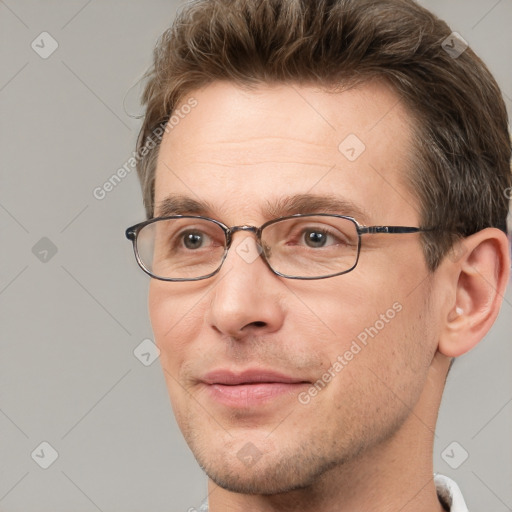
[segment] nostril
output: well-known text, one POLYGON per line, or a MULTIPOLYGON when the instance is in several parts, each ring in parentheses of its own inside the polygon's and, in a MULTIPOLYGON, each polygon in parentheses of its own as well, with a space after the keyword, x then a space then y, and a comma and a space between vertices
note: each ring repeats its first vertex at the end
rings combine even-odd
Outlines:
POLYGON ((253 325, 256 327, 265 327, 267 324, 265 322, 261 321, 254 321, 256 322, 252 322, 252 326, 253 325))

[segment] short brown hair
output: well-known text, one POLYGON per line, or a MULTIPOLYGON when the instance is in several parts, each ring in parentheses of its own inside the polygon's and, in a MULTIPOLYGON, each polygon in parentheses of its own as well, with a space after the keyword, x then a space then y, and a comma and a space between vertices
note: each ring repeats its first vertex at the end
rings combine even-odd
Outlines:
MULTIPOLYGON (((375 78, 388 80, 415 120, 414 159, 408 178, 409 184, 418 196, 422 226, 438 229, 423 236, 425 256, 430 269, 434 270, 452 245, 455 237, 467 236, 487 227, 497 227, 505 232, 509 203, 505 191, 511 187, 511 145, 506 108, 498 85, 483 62, 468 48, 458 57, 449 52, 443 43, 451 34, 448 25, 412 0, 197 0, 187 4, 173 24, 161 37, 154 51, 154 63, 145 76, 147 81, 142 99, 146 112, 136 147, 139 154, 155 132, 165 126, 174 110, 187 94, 216 80, 228 80, 245 87, 266 83, 288 83, 315 84, 321 87, 353 86, 375 78)), ((142 187, 147 217, 154 216, 154 182, 159 142, 138 161, 137 168, 142 187)))

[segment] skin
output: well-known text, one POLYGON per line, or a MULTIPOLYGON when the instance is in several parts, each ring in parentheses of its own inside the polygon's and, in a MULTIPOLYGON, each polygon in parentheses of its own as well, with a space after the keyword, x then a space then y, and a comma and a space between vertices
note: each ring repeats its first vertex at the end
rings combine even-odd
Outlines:
MULTIPOLYGON (((364 235, 358 265, 351 273, 323 280, 306 281, 285 279, 272 273, 260 257, 248 264, 235 249, 254 235, 238 231, 220 273, 208 279, 183 284, 151 280, 149 298, 150 316, 175 416, 189 446, 209 477, 210 511, 354 511, 441 511, 432 477, 433 436, 441 395, 451 359, 468 351, 483 337, 496 318, 508 276, 507 236, 495 229, 487 229, 464 240, 460 258, 445 259, 434 274, 427 269, 418 234, 392 235, 364 235), (206 373, 222 367, 238 373, 248 368, 270 369, 299 379, 304 384, 261 405, 232 408, 215 400, 201 379, 206 373), (398 302, 402 309, 305 405, 298 400, 298 392, 307 392, 364 331, 398 302)), ((161 202, 172 193, 208 203, 211 208, 203 213, 228 225, 261 225, 270 218, 266 203, 294 194, 328 195, 353 202, 367 217, 357 219, 361 224, 419 226, 418 199, 404 181, 412 157, 411 117, 387 85, 373 81, 355 89, 330 93, 311 86, 263 85, 247 91, 227 82, 216 82, 192 93, 199 104, 164 136, 157 165, 155 192, 155 216, 159 216, 161 202), (351 133, 365 143, 366 150, 351 163, 337 147, 351 133)))

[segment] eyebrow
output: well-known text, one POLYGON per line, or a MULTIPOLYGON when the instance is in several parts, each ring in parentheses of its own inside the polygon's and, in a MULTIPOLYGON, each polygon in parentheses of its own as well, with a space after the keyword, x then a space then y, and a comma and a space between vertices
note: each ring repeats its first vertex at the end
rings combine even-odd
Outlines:
MULTIPOLYGON (((367 224, 369 217, 368 212, 362 207, 347 199, 331 195, 322 195, 306 193, 287 196, 273 200, 267 200, 262 209, 263 216, 268 220, 295 214, 326 213, 344 215, 353 217, 362 224, 367 224)), ((158 203, 155 209, 155 216, 160 217, 179 215, 197 215, 215 218, 215 207, 207 201, 199 201, 188 196, 171 194, 158 203)))

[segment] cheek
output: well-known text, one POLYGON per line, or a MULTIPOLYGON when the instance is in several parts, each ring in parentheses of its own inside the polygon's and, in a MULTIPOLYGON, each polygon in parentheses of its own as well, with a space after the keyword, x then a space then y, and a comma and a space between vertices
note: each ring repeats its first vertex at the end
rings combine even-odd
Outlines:
MULTIPOLYGON (((351 333, 348 337, 341 337, 328 348, 331 365, 329 370, 324 369, 322 379, 331 379, 331 384, 318 394, 318 409, 332 407, 335 403, 338 411, 331 420, 340 429, 346 429, 350 435, 372 438, 379 433, 384 436, 394 431, 415 407, 421 395, 428 373, 428 369, 432 354, 425 332, 428 327, 424 317, 419 316, 419 310, 407 304, 399 311, 394 310, 385 317, 388 323, 378 316, 376 320, 372 315, 345 325, 351 333)), ((382 314, 386 315, 387 308, 383 308, 382 314)))
POLYGON ((318 348, 324 352, 332 364, 337 360, 344 367, 349 366, 354 367, 349 373, 353 375, 354 368, 364 366, 375 370, 385 381, 391 377, 402 388, 407 380, 414 379, 417 372, 425 373, 436 349, 435 338, 429 319, 429 310, 425 302, 428 292, 425 285, 421 285, 412 293, 407 279, 392 281, 383 277, 360 274, 356 277, 347 275, 322 286, 321 291, 301 293, 304 303, 313 305, 319 324, 327 325, 330 331, 330 335, 324 345, 318 348))
POLYGON ((204 320, 204 313, 197 301, 187 297, 183 297, 175 283, 168 283, 152 280, 150 285, 148 305, 149 313, 156 344, 160 350, 160 362, 163 372, 172 408, 177 422, 182 430, 187 426, 186 419, 189 409, 194 403, 189 397, 182 384, 182 370, 190 360, 201 356, 192 352, 198 348, 191 342, 199 337, 199 331, 204 320))
POLYGON ((168 283, 152 280, 149 290, 149 315, 156 343, 161 352, 160 358, 162 366, 175 378, 179 378, 179 370, 187 357, 186 352, 190 346, 190 342, 197 337, 204 320, 204 314, 196 299, 188 298, 179 293, 179 289, 175 283, 168 283), (174 290, 169 287, 176 287, 174 290))
POLYGON ((376 279, 360 275, 356 276, 348 274, 333 278, 329 283, 326 279, 321 287, 298 290, 297 294, 304 303, 309 306, 316 317, 318 323, 327 326, 331 333, 331 339, 342 348, 349 341, 356 338, 361 334, 360 338, 364 340, 366 329, 372 330, 376 322, 379 332, 397 317, 399 312, 397 310, 402 309, 402 302, 396 299, 401 295, 393 291, 391 286, 387 283, 380 282, 376 279), (385 316, 381 320, 381 315, 385 316))

